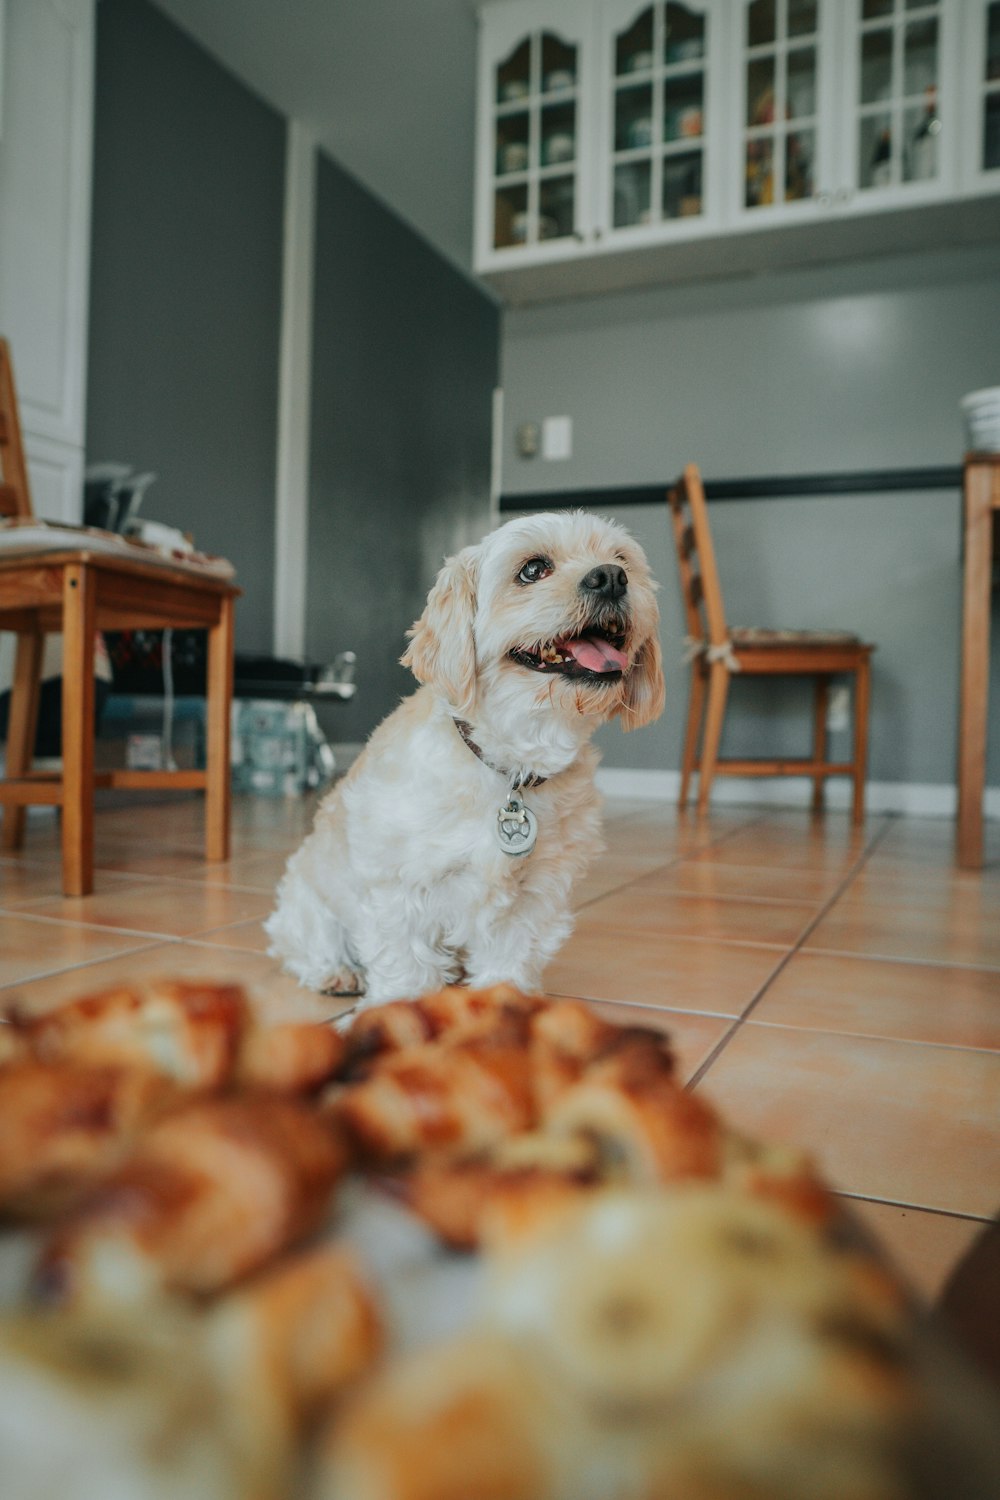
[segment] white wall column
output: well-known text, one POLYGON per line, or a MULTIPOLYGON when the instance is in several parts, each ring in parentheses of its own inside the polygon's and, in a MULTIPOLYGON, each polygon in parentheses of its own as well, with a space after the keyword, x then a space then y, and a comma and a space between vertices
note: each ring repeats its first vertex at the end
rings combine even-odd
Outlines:
POLYGON ((275 528, 274 649, 276 656, 302 658, 305 650, 307 535, 313 303, 313 268, 315 205, 316 144, 313 136, 300 121, 289 122, 286 161, 275 528))

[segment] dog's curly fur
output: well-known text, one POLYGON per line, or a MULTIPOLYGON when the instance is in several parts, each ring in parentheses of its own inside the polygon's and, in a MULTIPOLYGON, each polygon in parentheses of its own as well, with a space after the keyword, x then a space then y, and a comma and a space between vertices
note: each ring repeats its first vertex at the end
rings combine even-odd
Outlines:
POLYGON ((311 834, 289 860, 267 928, 273 953, 300 982, 314 989, 364 994, 366 1005, 466 981, 479 987, 507 979, 529 991, 539 987, 543 967, 571 931, 570 888, 601 846, 595 751, 588 743, 598 725, 617 715, 626 731, 651 722, 663 708, 663 682, 655 589, 643 551, 620 525, 583 513, 559 513, 514 520, 445 562, 402 659, 423 686, 380 725, 347 776, 320 805, 311 834), (539 834, 533 853, 515 859, 498 848, 493 831, 509 786, 496 767, 547 778, 524 797, 538 818, 539 834), (610 664, 598 671, 582 669, 566 653, 557 665, 562 643, 582 637, 611 640, 610 664), (624 570, 628 586, 617 596, 582 585, 595 568, 624 570), (466 721, 484 759, 478 759, 459 735, 455 719, 466 721))

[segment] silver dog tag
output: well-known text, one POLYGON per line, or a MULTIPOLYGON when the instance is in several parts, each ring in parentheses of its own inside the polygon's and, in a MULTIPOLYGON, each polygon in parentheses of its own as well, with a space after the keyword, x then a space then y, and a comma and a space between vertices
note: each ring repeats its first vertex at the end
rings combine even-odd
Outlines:
POLYGON ((520 856, 531 852, 536 842, 538 829, 537 818, 512 791, 507 801, 498 811, 495 829, 495 837, 502 851, 507 855, 520 856))

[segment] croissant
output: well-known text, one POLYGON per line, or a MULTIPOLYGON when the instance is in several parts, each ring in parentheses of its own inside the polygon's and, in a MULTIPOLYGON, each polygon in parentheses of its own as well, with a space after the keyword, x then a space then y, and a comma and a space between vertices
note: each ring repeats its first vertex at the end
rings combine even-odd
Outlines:
POLYGON ((119 1163, 143 1128, 177 1100, 176 1090, 162 1078, 148 1071, 105 1067, 84 1068, 65 1063, 42 1063, 29 1060, 11 1064, 0 1071, 0 1211, 23 1217, 45 1217, 68 1206, 119 1163))
POLYGON ((445 1048, 431 1043, 386 1054, 366 1080, 333 1090, 326 1105, 329 1114, 341 1124, 366 1158, 377 1163, 407 1159, 420 1151, 464 1156, 481 1150, 503 1136, 528 1129, 535 1119, 530 1058, 527 1049, 508 1033, 499 1031, 482 1038, 473 1038, 445 1048))
MULTIPOLYGON (((574 1438, 583 1439, 576 1416, 543 1381, 515 1344, 506 1339, 479 1335, 395 1361, 387 1371, 353 1401, 323 1435, 317 1460, 314 1500, 474 1500, 561 1500, 575 1491, 556 1489, 558 1472, 549 1450, 553 1444, 572 1446, 574 1438)), ((575 1493, 586 1497, 595 1492, 582 1486, 575 1493)))
POLYGON ((324 1217, 332 1189, 347 1167, 347 1152, 335 1129, 302 1104, 272 1096, 242 1097, 191 1103, 157 1123, 142 1138, 131 1156, 50 1237, 37 1264, 36 1287, 50 1301, 89 1299, 130 1300, 155 1288, 200 1294, 215 1293, 258 1267, 317 1227, 324 1217))
POLYGON ((9 1018, 31 1055, 42 1062, 69 1061, 90 1065, 146 1068, 162 1072, 183 1087, 209 1091, 219 1087, 230 1075, 249 1012, 244 992, 238 986, 161 979, 142 987, 122 986, 89 995, 37 1017, 26 1018, 13 1011, 9 1018))
POLYGON ((546 1114, 545 1129, 556 1134, 580 1134, 597 1144, 605 1173, 636 1183, 663 1183, 685 1178, 713 1178, 721 1174, 726 1135, 714 1111, 696 1096, 683 1090, 671 1077, 671 1064, 648 1035, 624 1033, 619 1045, 592 1065, 577 1083, 557 1096, 546 1114))
POLYGON ((412 1001, 394 1001, 365 1010, 355 1020, 348 1035, 348 1056, 357 1072, 368 1061, 382 1054, 417 1046, 437 1038, 445 1044, 490 1032, 512 1014, 529 1014, 543 1002, 536 997, 529 997, 506 983, 484 989, 475 989, 453 986, 412 1001))
POLYGON ((251 1028, 244 1034, 235 1063, 235 1082, 246 1087, 288 1094, 310 1094, 330 1080, 341 1068, 347 1051, 345 1038, 326 1023, 298 1022, 251 1028))
POLYGON ((241 1386, 247 1377, 258 1390, 263 1370, 268 1373, 270 1400, 279 1402, 300 1421, 326 1406, 373 1364, 383 1346, 383 1330, 375 1301, 351 1249, 336 1245, 292 1256, 216 1303, 206 1323, 205 1341, 222 1379, 241 1386))
POLYGON ((491 1231, 512 1238, 540 1220, 555 1215, 598 1183, 595 1147, 581 1137, 558 1137, 536 1133, 511 1137, 485 1156, 457 1162, 433 1160, 420 1164, 397 1185, 399 1193, 411 1210, 424 1220, 450 1249, 472 1250, 490 1237, 491 1231))

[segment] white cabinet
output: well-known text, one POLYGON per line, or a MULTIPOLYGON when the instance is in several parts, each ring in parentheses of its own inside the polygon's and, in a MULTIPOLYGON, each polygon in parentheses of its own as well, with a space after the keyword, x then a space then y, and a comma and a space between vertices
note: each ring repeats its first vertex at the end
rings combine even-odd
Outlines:
MULTIPOLYGON (((508 295, 528 287, 528 298, 655 279, 666 262, 650 252, 674 247, 673 265, 697 275, 696 246, 726 240, 733 268, 760 266, 762 251, 749 249, 748 231, 790 229, 768 242, 776 260, 786 245, 808 257, 854 251, 860 233, 844 227, 820 244, 830 225, 882 215, 878 242, 885 248, 920 243, 913 213, 884 217, 889 210, 929 208, 1000 191, 1000 0, 633 0, 494 0, 481 11, 475 268, 508 295)), ((983 209, 957 227, 970 236, 987 233, 983 209)))
POLYGON ((844 47, 844 91, 838 118, 845 123, 842 137, 846 155, 841 167, 841 189, 857 196, 865 210, 943 199, 958 190, 962 75, 960 63, 963 0, 852 0, 853 12, 844 47))
POLYGON ((728 184, 728 219, 731 224, 793 221, 831 206, 842 170, 840 159, 841 132, 836 124, 842 37, 838 23, 844 12, 844 0, 740 0, 733 8, 728 67, 728 96, 734 104, 728 127, 734 144, 735 166, 728 184))
POLYGON ((544 259, 565 254, 565 241, 577 242, 591 233, 593 152, 580 150, 595 138, 590 55, 593 45, 592 7, 572 0, 542 0, 538 3, 509 3, 491 12, 483 35, 478 90, 480 107, 477 164, 476 262, 482 267, 512 254, 544 259))
POLYGON ((967 148, 963 162, 964 185, 972 192, 995 192, 1000 190, 1000 0, 966 0, 969 9, 966 46, 963 62, 964 96, 965 111, 962 135, 967 148))
POLYGON ((36 511, 46 517, 78 522, 82 508, 93 88, 94 0, 5 0, 3 27, 0 150, 0 331, 10 340, 36 511))
POLYGON ((721 23, 717 0, 658 1, 639 7, 634 0, 608 0, 597 7, 596 86, 599 129, 595 180, 599 194, 594 213, 594 230, 620 245, 638 244, 660 236, 665 227, 678 236, 706 232, 721 222, 723 171, 721 23))

